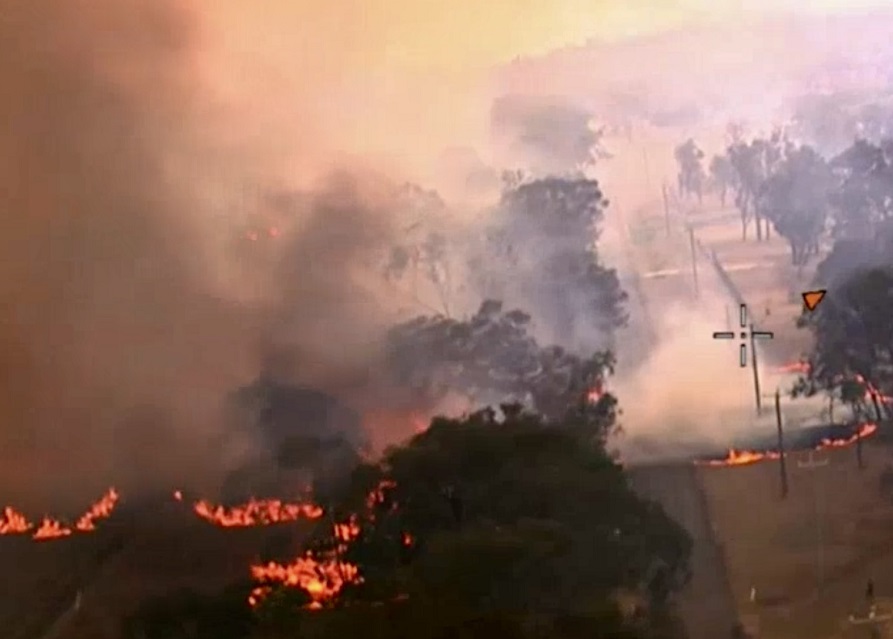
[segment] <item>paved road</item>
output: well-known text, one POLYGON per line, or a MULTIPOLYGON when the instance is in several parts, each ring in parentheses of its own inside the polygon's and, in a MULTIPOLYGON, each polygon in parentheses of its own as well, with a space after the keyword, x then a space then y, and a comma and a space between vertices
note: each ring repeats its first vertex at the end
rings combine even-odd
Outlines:
POLYGON ((714 538, 705 500, 699 485, 695 467, 689 463, 647 466, 630 469, 629 474, 634 489, 641 495, 659 502, 671 517, 683 526, 693 538, 692 567, 692 580, 680 596, 679 608, 689 639, 724 639, 731 636, 731 629, 736 620, 735 606, 726 573, 722 553, 714 538))

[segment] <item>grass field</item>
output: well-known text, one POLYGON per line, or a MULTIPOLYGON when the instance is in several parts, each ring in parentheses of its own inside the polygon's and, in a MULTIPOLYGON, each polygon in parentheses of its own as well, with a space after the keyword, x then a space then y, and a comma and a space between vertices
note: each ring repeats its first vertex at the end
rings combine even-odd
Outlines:
MULTIPOLYGON (((808 453, 790 453, 787 460, 789 494, 782 500, 779 462, 764 462, 753 466, 699 469, 699 479, 706 494, 712 525, 721 544, 738 611, 750 627, 759 631, 758 637, 772 639, 822 639, 871 636, 869 626, 853 627, 847 620, 851 613, 861 617, 867 613, 866 586, 871 578, 878 598, 893 598, 893 499, 881 489, 880 476, 893 462, 893 448, 879 440, 868 440, 863 447, 865 468, 858 468, 854 446, 815 454, 815 459, 827 460, 828 465, 810 471, 797 464, 808 460, 808 453), (752 587, 757 593, 755 602, 750 600, 752 587)), ((789 362, 810 349, 810 334, 795 327, 795 318, 803 311, 800 293, 811 288, 815 261, 800 271, 791 266, 788 245, 777 235, 765 242, 754 241, 751 227, 749 240, 742 243, 740 226, 731 214, 722 222, 705 225, 697 229, 697 238, 717 254, 750 307, 751 318, 759 329, 774 331, 775 340, 761 344, 765 363, 789 362)))
POLYGON ((865 615, 867 580, 874 580, 876 596, 893 598, 893 501, 880 488, 880 475, 893 460, 893 450, 888 445, 869 441, 864 446, 865 469, 858 469, 854 447, 815 454, 814 460, 827 460, 829 465, 810 470, 797 465, 808 460, 808 453, 793 453, 788 456, 789 495, 783 500, 780 494, 780 463, 767 462, 750 466, 698 469, 708 501, 712 523, 721 543, 735 599, 742 616, 759 623, 761 637, 772 639, 818 639, 867 635, 852 634, 846 619, 851 614, 865 615), (756 603, 750 601, 751 587, 757 588, 756 603))

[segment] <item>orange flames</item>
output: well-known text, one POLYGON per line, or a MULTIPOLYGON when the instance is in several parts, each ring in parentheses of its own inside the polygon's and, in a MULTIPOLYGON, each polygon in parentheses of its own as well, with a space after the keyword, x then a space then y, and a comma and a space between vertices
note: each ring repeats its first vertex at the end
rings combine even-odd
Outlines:
MULTIPOLYGON (((244 505, 228 508, 203 500, 196 502, 193 507, 194 512, 203 519, 221 527, 246 527, 266 525, 295 521, 302 518, 311 519, 318 519, 323 515, 323 511, 318 505, 307 503, 285 503, 277 499, 263 500, 257 500, 253 499, 244 505)), ((175 499, 182 501, 182 494, 175 493, 175 499)))
POLYGON ((119 495, 114 488, 110 488, 90 509, 79 518, 75 525, 76 530, 83 532, 90 532, 96 529, 95 520, 108 518, 113 511, 119 499, 119 495))
POLYGON ((33 526, 28 521, 26 517, 12 508, 8 506, 4 508, 3 517, 0 521, 0 535, 21 534, 26 532, 33 526))
MULTIPOLYGON (((853 377, 854 381, 864 384, 866 388, 864 399, 870 401, 875 398, 880 402, 884 404, 893 404, 893 396, 883 394, 869 382, 866 381, 863 376, 856 373, 853 377)), ((786 364, 777 368, 777 371, 781 373, 789 373, 808 374, 811 368, 808 362, 799 361, 786 364)))
POLYGON ((877 425, 873 423, 866 423, 861 425, 859 431, 848 438, 842 439, 822 439, 821 443, 816 448, 816 450, 822 450, 828 448, 846 447, 862 439, 869 437, 877 432, 877 425))
MULTIPOLYGON (((252 592, 248 603, 257 607, 276 585, 303 589, 312 598, 308 608, 318 609, 338 594, 345 585, 362 583, 362 577, 357 566, 340 559, 348 549, 348 544, 360 535, 362 528, 360 516, 353 514, 347 521, 333 524, 333 536, 338 542, 334 550, 323 554, 308 552, 287 564, 271 563, 251 566, 251 575, 259 584, 252 592)), ((385 502, 387 491, 395 487, 396 483, 390 480, 383 480, 367 496, 365 505, 369 511, 385 502)), ((403 532, 401 538, 404 546, 410 546, 415 542, 411 534, 403 532)), ((367 512, 367 521, 374 521, 374 512, 367 512)), ((390 508, 398 507, 394 501, 390 508)))
MULTIPOLYGON (((731 448, 726 458, 707 460, 698 460, 694 463, 698 465, 716 467, 737 466, 748 465, 763 461, 780 459, 780 454, 777 450, 757 451, 738 451, 731 448)), ((848 438, 835 439, 825 438, 813 449, 819 451, 831 448, 839 448, 849 446, 876 433, 877 425, 873 423, 865 423, 860 426, 859 430, 848 438)))
MULTIPOLYGON (((76 531, 81 533, 92 532, 96 530, 96 521, 107 518, 111 515, 119 499, 119 495, 114 488, 111 488, 81 516, 72 527, 60 520, 44 516, 32 535, 32 539, 38 541, 58 539, 70 536, 76 531)), ((22 514, 10 507, 5 507, 0 522, 0 535, 26 534, 36 527, 22 514)))
POLYGON ((776 460, 780 458, 778 451, 739 451, 734 449, 730 449, 727 456, 723 459, 701 460, 694 462, 699 465, 710 466, 737 466, 748 465, 767 460, 776 460))

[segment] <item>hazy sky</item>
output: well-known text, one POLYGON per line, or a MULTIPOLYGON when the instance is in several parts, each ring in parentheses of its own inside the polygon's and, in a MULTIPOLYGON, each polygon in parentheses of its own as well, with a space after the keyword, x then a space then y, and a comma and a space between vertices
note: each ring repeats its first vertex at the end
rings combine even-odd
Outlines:
POLYGON ((246 39, 251 37, 253 24, 261 29, 252 32, 268 45, 292 48, 301 40, 313 47, 326 43, 340 50, 336 55, 351 57, 355 63, 461 66, 485 64, 519 55, 532 54, 570 43, 582 42, 591 37, 610 39, 711 19, 727 19, 760 12, 852 10, 893 4, 890 0, 489 0, 384 0, 380 2, 361 0, 338 0, 330 2, 276 0, 264 3, 266 10, 256 3, 231 3, 221 14, 225 21, 234 19, 246 39))

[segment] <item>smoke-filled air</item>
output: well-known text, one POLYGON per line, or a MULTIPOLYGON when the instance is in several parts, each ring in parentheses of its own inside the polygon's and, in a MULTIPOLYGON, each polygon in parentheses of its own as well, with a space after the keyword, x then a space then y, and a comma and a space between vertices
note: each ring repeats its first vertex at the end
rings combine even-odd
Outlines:
MULTIPOLYGON (((531 315, 531 337, 580 351, 613 347, 621 369, 618 388, 627 432, 663 432, 715 401, 718 410, 742 395, 726 389, 725 351, 703 337, 719 318, 675 292, 648 302, 653 344, 643 353, 642 336, 591 316, 586 289, 561 284, 562 264, 544 265, 544 254, 586 249, 589 240, 518 222, 518 185, 574 172, 596 181, 608 203, 595 205, 603 269, 620 273, 631 326, 644 322, 629 283, 649 268, 625 244, 637 210, 659 201, 661 185, 674 178, 673 145, 696 132, 711 149, 722 150, 726 121, 748 120, 768 131, 803 88, 800 76, 826 62, 838 44, 815 15, 753 13, 753 30, 727 19, 729 12, 682 2, 622 9, 606 3, 490 3, 473 27, 465 26, 458 6, 424 9, 411 3, 272 4, 263 9, 232 2, 38 2, 4 6, 0 37, 4 84, 1 149, 3 290, 2 486, 16 499, 51 499, 114 482, 149 486, 211 481, 258 445, 251 436, 226 432, 225 396, 264 374, 330 393, 367 416, 419 409, 426 419, 442 397, 414 405, 407 388, 388 376, 386 336, 395 324, 421 315, 469 318, 491 297, 531 315), (526 243, 520 267, 484 241, 500 233, 526 243), (690 363, 685 375, 667 374, 682 361, 690 363), (639 120, 678 119, 668 127, 639 120), (439 254, 419 258, 419 245, 439 254)), ((410 432, 392 425, 386 434, 366 433, 380 446, 410 432)), ((724 298, 712 273, 704 272, 703 294, 724 298)), ((482 388, 478 396, 447 402, 455 407, 501 396, 482 388)))
MULTIPOLYGON (((732 608, 757 617, 764 585, 781 604, 760 618, 768 638, 813 637, 795 615, 833 610, 781 572, 760 573, 757 541, 721 566, 739 538, 786 513, 747 501, 780 492, 782 504, 799 504, 802 478, 842 448, 855 451, 847 510, 868 494, 858 473, 890 491, 893 466, 879 470, 893 412, 893 45, 893 6, 883 2, 730 0, 331 0, 0 0, 0 566, 0 626, 10 639, 219 639, 452 637, 690 639, 748 636, 732 608)), ((847 574, 843 537, 880 530, 883 511, 859 506, 877 521, 828 525, 838 555, 817 553, 818 575, 847 574)), ((803 536, 793 523, 771 535, 772 546, 803 536)), ((819 496, 797 515, 797 526, 819 515, 819 496)), ((857 618, 835 608, 824 629, 857 618)), ((867 576, 871 619, 875 623, 874 582, 867 576)))

